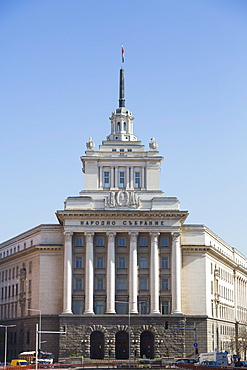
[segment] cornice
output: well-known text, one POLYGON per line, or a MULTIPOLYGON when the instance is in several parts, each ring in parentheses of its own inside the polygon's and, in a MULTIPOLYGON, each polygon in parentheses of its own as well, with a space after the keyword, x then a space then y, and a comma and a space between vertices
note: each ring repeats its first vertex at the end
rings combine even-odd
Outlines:
POLYGON ((183 252, 200 253, 206 253, 210 256, 212 256, 218 260, 218 261, 223 262, 228 265, 235 270, 240 270, 244 273, 246 274, 247 270, 243 266, 239 265, 234 261, 230 259, 212 246, 202 245, 181 245, 181 248, 183 252))
POLYGON ((91 211, 85 210, 61 210, 56 212, 58 218, 63 220, 71 218, 77 218, 86 219, 91 218, 120 219, 124 218, 137 219, 143 218, 148 219, 152 218, 153 219, 177 219, 181 220, 185 219, 188 215, 188 211, 180 211, 176 210, 172 211, 148 211, 144 210, 144 211, 139 210, 129 211, 130 210, 122 211, 117 210, 115 211, 95 211, 89 210, 91 211))

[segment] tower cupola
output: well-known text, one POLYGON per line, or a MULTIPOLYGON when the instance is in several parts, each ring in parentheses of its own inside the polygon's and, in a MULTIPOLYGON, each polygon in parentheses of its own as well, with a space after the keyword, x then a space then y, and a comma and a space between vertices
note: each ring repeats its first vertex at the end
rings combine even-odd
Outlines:
POLYGON ((111 122, 111 134, 107 136, 107 141, 125 141, 123 142, 130 141, 137 141, 137 137, 133 133, 133 122, 134 118, 132 116, 132 112, 125 107, 125 89, 124 70, 122 67, 120 70, 119 99, 119 106, 112 114, 110 118, 111 122))

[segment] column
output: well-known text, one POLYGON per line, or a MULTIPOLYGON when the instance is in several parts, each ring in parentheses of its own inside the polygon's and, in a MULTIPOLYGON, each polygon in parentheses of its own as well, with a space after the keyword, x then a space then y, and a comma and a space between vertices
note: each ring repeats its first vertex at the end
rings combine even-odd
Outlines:
POLYGON ((159 264, 158 243, 158 239, 159 233, 155 232, 151 232, 153 233, 150 233, 151 237, 151 251, 150 272, 150 314, 160 314, 159 303, 159 264))
POLYGON ((116 313, 115 308, 115 237, 116 233, 110 232, 107 233, 108 239, 107 261, 107 300, 106 313, 116 313))
POLYGON ((181 258, 180 237, 180 233, 176 232, 172 235, 172 268, 172 276, 171 274, 172 282, 172 314, 181 314, 181 262, 181 258))
POLYGON ((119 186, 119 180, 118 175, 119 177, 118 172, 118 168, 116 165, 115 170, 115 188, 118 188, 119 186))
POLYGON ((94 314, 93 308, 94 286, 94 276, 93 255, 94 254, 93 247, 93 237, 94 233, 85 233, 86 241, 86 246, 85 267, 85 305, 84 314, 94 314))
POLYGON ((126 189, 129 189, 130 188, 130 184, 129 171, 129 167, 126 167, 126 189))
POLYGON ((114 188, 114 167, 111 167, 110 182, 110 187, 111 189, 114 188))
POLYGON ((141 180, 141 188, 144 189, 145 189, 145 168, 143 165, 142 169, 141 180))
POLYGON ((71 232, 64 232, 64 257, 63 255, 64 261, 64 271, 63 290, 63 314, 72 314, 72 239, 73 233, 71 232))
POLYGON ((131 232, 130 234, 129 232, 130 238, 129 260, 129 307, 130 313, 138 313, 137 297, 138 295, 138 281, 137 260, 137 239, 138 233, 136 232, 131 232))
POLYGON ((130 188, 133 189, 134 189, 134 168, 132 165, 130 168, 130 188))
POLYGON ((101 165, 99 165, 99 185, 98 186, 99 188, 103 188, 103 178, 102 177, 103 173, 103 169, 101 165))

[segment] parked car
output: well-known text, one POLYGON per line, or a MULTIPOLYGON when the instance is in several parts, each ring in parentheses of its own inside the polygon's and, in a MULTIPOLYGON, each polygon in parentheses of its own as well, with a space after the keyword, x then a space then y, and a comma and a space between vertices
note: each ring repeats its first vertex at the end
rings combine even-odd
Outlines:
POLYGON ((205 360, 207 361, 203 361, 202 360, 201 365, 214 366, 221 366, 217 361, 213 361, 205 360))
POLYGON ((174 362, 181 363, 186 363, 193 364, 197 362, 198 361, 194 359, 182 358, 180 359, 178 359, 174 362))

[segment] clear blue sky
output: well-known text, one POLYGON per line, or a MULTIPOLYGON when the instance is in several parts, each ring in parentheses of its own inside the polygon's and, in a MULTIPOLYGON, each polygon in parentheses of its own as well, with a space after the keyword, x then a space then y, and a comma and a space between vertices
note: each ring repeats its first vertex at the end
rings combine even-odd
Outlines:
POLYGON ((177 196, 181 203, 181 209, 190 211, 187 223, 205 224, 225 241, 247 255, 246 228, 246 201, 247 178, 246 170, 247 106, 247 0, 144 0, 140 1, 94 0, 0 0, 0 45, 1 49, 0 66, 0 192, 1 196, 0 241, 4 241, 41 223, 56 223, 55 211, 63 208, 63 202, 67 196, 78 195, 83 188, 83 176, 79 157, 84 154, 86 141, 92 135, 97 147, 110 132, 109 117, 118 104, 118 78, 121 65, 121 43, 125 49, 126 105, 133 112, 135 133, 147 148, 151 136, 158 141, 160 154, 165 157, 161 173, 161 187, 166 196, 177 196))

